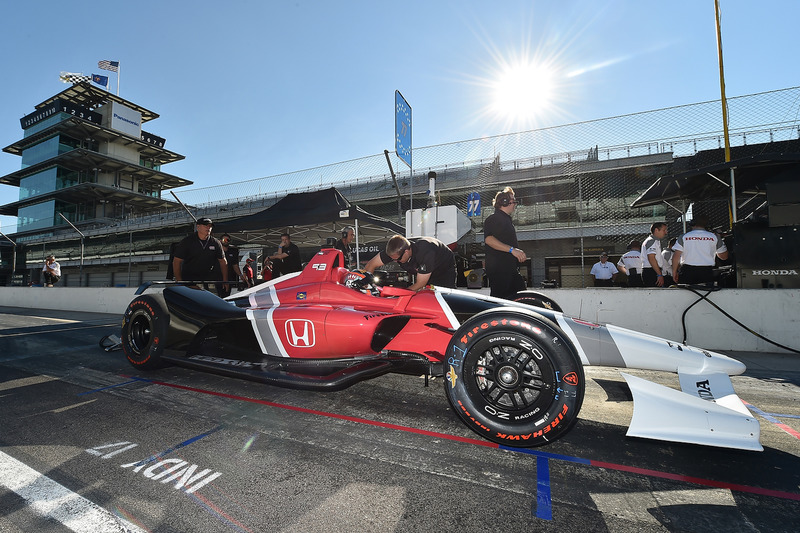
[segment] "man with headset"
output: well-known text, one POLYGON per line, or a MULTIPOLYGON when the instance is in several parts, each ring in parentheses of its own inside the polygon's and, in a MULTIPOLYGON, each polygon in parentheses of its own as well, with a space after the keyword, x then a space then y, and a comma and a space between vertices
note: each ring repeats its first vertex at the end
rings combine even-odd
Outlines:
POLYGON ((342 266, 347 269, 350 269, 350 257, 351 253, 350 246, 354 239, 355 231, 353 227, 349 226, 343 228, 341 237, 333 247, 342 251, 344 258, 344 263, 342 266))
POLYGON ((511 187, 505 187, 502 191, 498 192, 493 201, 495 212, 484 221, 484 239, 486 255, 485 265, 490 289, 490 295, 499 298, 512 299, 517 292, 525 289, 525 282, 518 270, 519 265, 528 259, 525 252, 517 247, 518 243, 515 229, 511 217, 517 204, 514 192, 511 187))

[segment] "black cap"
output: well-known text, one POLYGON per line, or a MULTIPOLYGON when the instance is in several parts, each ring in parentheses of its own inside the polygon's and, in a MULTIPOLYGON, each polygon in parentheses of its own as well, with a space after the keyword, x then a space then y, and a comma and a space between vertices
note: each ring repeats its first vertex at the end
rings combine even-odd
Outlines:
POLYGON ((201 225, 213 226, 213 223, 211 219, 206 217, 201 218, 197 219, 196 224, 201 225))

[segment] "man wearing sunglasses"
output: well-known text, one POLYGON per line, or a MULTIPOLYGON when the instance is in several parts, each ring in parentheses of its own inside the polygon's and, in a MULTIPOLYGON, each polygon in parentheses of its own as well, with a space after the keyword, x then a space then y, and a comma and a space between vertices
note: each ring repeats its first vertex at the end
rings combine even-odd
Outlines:
POLYGON ((433 285, 441 287, 455 288, 456 272, 454 253, 443 242, 431 237, 421 237, 410 240, 400 235, 394 235, 387 244, 386 250, 378 253, 368 262, 364 269, 368 273, 373 273, 375 269, 396 260, 404 271, 417 276, 414 282, 408 290, 418 291, 428 285, 433 285))
MULTIPOLYGON (((175 249, 173 263, 173 271, 176 281, 220 281, 228 281, 228 273, 227 264, 221 242, 211 235, 213 223, 210 218, 204 217, 196 220, 196 231, 179 242, 175 249)), ((203 283, 204 288, 208 291, 208 283, 203 283)), ((222 296, 219 291, 221 284, 217 286, 218 294, 222 296)), ((197 288, 196 284, 191 286, 197 288)))
POLYGON ((518 243, 516 233, 511 216, 518 202, 511 187, 507 187, 498 192, 493 201, 495 212, 484 221, 484 239, 486 255, 486 272, 489 284, 491 296, 507 299, 512 299, 517 292, 525 289, 525 282, 518 270, 519 265, 528 259, 525 252, 517 247, 518 243))

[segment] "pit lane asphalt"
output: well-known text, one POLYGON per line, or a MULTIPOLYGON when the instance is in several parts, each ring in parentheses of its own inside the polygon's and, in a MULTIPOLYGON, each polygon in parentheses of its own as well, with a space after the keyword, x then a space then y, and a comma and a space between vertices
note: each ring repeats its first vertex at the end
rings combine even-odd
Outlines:
MULTIPOLYGON (((101 336, 119 332, 120 316, 0 307, 0 532, 68 531, 66 526, 34 509, 31 499, 53 500, 42 482, 48 479, 143 531, 548 531, 797 531, 800 514, 800 355, 732 354, 748 363, 748 373, 731 379, 740 397, 750 404, 761 424, 762 453, 658 442, 624 437, 633 410, 629 392, 617 369, 586 367, 587 391, 579 422, 566 437, 544 448, 519 451, 498 448, 474 435, 450 410, 439 379, 426 388, 421 377, 386 375, 335 393, 296 391, 174 367, 144 374, 129 366, 120 351, 106 352, 97 345, 101 336), (11 461, 42 475, 11 490, 7 466, 11 461), (193 464, 201 487, 194 492, 174 488, 193 464)), ((677 388, 677 376, 657 372, 629 371, 644 378, 677 388)))

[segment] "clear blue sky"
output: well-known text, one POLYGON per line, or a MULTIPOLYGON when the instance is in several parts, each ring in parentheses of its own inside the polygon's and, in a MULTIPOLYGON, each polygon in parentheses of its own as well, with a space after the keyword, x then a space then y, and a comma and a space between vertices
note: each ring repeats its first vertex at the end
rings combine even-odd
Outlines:
MULTIPOLYGON (((144 128, 167 139, 167 148, 186 156, 185 161, 165 166, 164 171, 195 181, 194 188, 252 179, 363 157, 394 149, 394 90, 400 90, 413 108, 413 145, 419 147, 711 100, 720 96, 713 0, 673 0, 669 2, 634 0, 458 0, 380 1, 275 0, 94 2, 39 0, 6 6, 0 24, 3 82, 0 86, 0 146, 5 147, 22 137, 18 119, 33 111, 34 105, 66 88, 58 79, 59 71, 108 74, 115 93, 116 74, 97 69, 98 59, 121 61, 120 95, 162 115, 144 128)), ((800 85, 796 62, 800 0, 721 0, 726 93, 729 97, 800 85)), ((0 152, 0 175, 20 169, 20 157, 0 152)), ((18 200, 18 189, 0 185, 0 204, 18 200)), ((0 217, 4 233, 13 231, 14 217, 0 217)))

